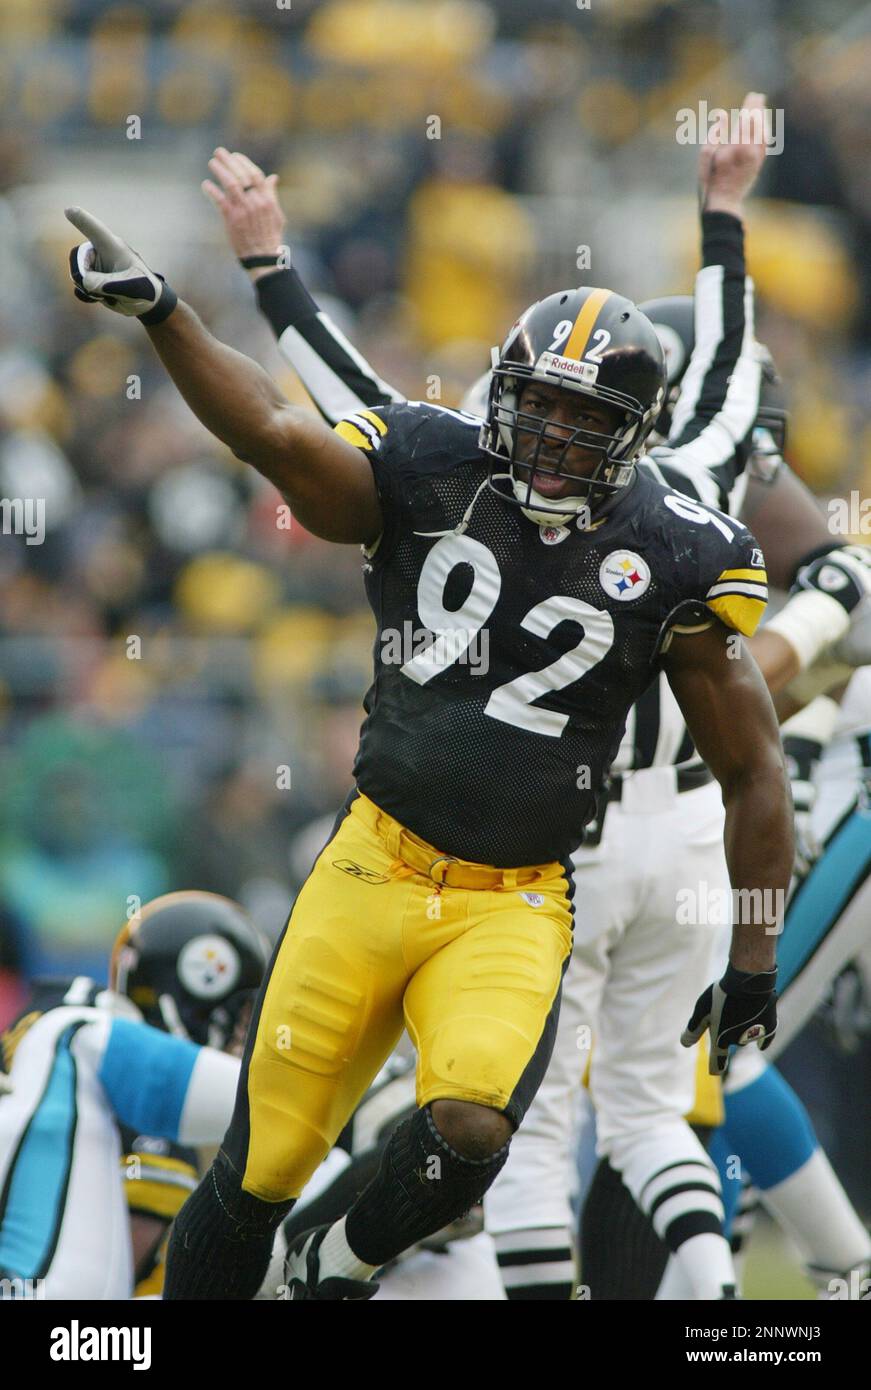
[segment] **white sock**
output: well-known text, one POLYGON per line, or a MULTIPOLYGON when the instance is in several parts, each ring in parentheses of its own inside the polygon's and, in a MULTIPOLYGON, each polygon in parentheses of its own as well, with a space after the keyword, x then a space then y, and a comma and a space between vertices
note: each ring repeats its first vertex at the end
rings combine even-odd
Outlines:
POLYGON ((721 1298, 723 1286, 737 1283, 729 1244, 724 1237, 708 1232, 691 1237, 682 1243, 674 1254, 692 1288, 691 1298, 698 1300, 715 1300, 721 1298))
POLYGON ((345 1233, 345 1217, 342 1220, 332 1225, 321 1245, 319 1252, 319 1276, 321 1280, 330 1277, 339 1277, 360 1280, 369 1280, 378 1267, 366 1263, 359 1259, 348 1244, 345 1233))
POLYGON ((686 1301, 693 1299, 693 1291, 685 1272, 681 1265, 679 1259, 671 1253, 659 1286, 655 1295, 655 1301, 686 1301))
POLYGON ((697 1300, 720 1299, 723 1285, 737 1285, 730 1247, 722 1235, 723 1207, 719 1174, 697 1137, 684 1120, 666 1120, 655 1129, 619 1135, 611 1141, 609 1156, 642 1211, 649 1215, 657 1235, 670 1247, 673 1226, 704 1228, 697 1234, 687 1236, 673 1253, 672 1260, 675 1265, 669 1272, 660 1299, 686 1298, 697 1300), (670 1290, 680 1286, 681 1272, 690 1291, 679 1295, 670 1290), (703 1230, 715 1223, 718 1231, 703 1230))
POLYGON ((809 1264, 827 1271, 847 1271, 871 1258, 871 1239, 855 1210, 822 1149, 817 1148, 803 1166, 783 1181, 760 1194, 763 1202, 779 1223, 796 1242, 809 1264))

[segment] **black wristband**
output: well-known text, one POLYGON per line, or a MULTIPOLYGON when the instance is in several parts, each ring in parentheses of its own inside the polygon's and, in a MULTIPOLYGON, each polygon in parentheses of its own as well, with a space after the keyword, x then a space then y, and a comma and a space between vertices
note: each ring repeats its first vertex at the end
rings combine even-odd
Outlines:
POLYGON ((701 213, 702 234, 702 261, 704 268, 714 264, 723 265, 726 273, 742 275, 746 273, 744 242, 744 227, 741 219, 731 213, 713 211, 701 213))
POLYGON ((140 322, 145 326, 154 326, 164 321, 175 309, 178 301, 177 296, 173 289, 164 282, 160 298, 153 308, 138 316, 140 322))
POLYGON ((246 269, 262 268, 269 267, 287 269, 290 265, 290 251, 289 247, 282 245, 273 254, 263 254, 247 256, 238 258, 241 266, 246 269))
POLYGON ((776 965, 767 971, 755 972, 745 972, 737 969, 729 962, 720 981, 720 986, 725 993, 731 995, 770 995, 776 987, 777 973, 776 965))

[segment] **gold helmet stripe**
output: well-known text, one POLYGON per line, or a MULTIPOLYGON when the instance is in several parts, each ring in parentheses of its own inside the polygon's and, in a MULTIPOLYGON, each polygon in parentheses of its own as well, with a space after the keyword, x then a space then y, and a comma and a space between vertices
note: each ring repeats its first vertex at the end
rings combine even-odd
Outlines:
POLYGON ((587 348, 590 336, 600 312, 607 300, 611 298, 614 292, 603 288, 598 288, 592 290, 578 314, 568 339, 560 354, 566 357, 580 360, 587 348))

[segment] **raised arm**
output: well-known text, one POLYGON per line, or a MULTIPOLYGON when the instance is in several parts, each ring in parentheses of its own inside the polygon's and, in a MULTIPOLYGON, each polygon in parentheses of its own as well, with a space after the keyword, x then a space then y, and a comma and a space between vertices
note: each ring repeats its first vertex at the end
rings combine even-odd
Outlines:
POLYGON ((267 175, 244 154, 219 147, 208 165, 216 181, 204 180, 203 190, 219 210, 230 245, 254 284, 260 309, 272 327, 280 352, 301 380, 321 414, 331 425, 365 408, 401 402, 405 397, 381 378, 310 295, 296 271, 285 264, 287 257, 281 245, 286 223, 277 195, 275 175, 267 175))
POLYGON ((70 209, 68 217, 90 240, 72 252, 71 269, 79 298, 99 301, 117 312, 141 318, 157 352, 188 405, 206 428, 245 461, 250 463, 279 489, 302 524, 316 535, 337 542, 373 544, 382 530, 382 517, 374 477, 364 456, 305 411, 290 406, 270 376, 258 364, 212 337, 193 310, 175 297, 159 276, 150 271, 140 257, 96 219, 79 209, 70 209))
POLYGON ((755 341, 753 283, 746 275, 743 219, 745 201, 754 185, 765 156, 763 123, 764 97, 757 93, 748 93, 734 143, 724 129, 720 143, 705 145, 700 154, 702 265, 695 282, 694 347, 673 412, 668 449, 652 451, 668 482, 712 505, 728 510, 729 493, 746 460, 744 446, 758 415, 762 375, 761 361, 755 341))

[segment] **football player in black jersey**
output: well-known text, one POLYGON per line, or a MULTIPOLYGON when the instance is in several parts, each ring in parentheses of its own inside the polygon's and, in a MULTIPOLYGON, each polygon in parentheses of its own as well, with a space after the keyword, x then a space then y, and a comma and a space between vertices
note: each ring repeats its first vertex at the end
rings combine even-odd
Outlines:
MULTIPOLYGON (((595 811, 595 791, 618 746, 627 712, 662 665, 699 749, 724 789, 727 853, 734 888, 784 892, 793 855, 790 805, 777 728, 767 691, 752 660, 728 660, 730 634, 753 632, 765 603, 762 557, 746 528, 633 469, 664 398, 659 340, 633 304, 608 290, 580 289, 544 299, 521 317, 498 358, 487 426, 455 412, 413 402, 364 412, 332 431, 286 402, 265 372, 216 340, 130 248, 89 215, 72 209, 71 220, 91 239, 71 254, 77 294, 142 318, 169 373, 203 424, 279 487, 303 525, 323 538, 365 546, 367 591, 378 623, 375 672, 355 770, 357 787, 293 909, 254 1013, 234 1118, 217 1161, 176 1222, 167 1271, 167 1297, 249 1298, 268 1264, 272 1232, 332 1143, 405 1023, 418 1051, 418 1110, 390 1139, 380 1171, 342 1222, 307 1237, 289 1257, 289 1282, 299 1297, 366 1298, 372 1271, 473 1205, 494 1179, 548 1062, 571 937, 570 877, 564 860, 595 811), (408 627, 432 638, 400 660, 384 660, 385 638, 408 627), (478 637, 486 637, 486 670, 463 659, 478 637)), ((700 1001, 695 1021, 709 1020, 718 1059, 731 1041, 766 1043, 774 1028, 774 937, 756 920, 736 923, 729 969, 700 1001)))
MULTIPOLYGON (((732 228, 701 212, 703 263, 694 297, 670 297, 639 306, 652 321, 665 351, 671 397, 655 428, 661 439, 674 438, 674 447, 655 447, 638 464, 694 499, 749 518, 760 509, 769 572, 773 544, 777 581, 789 587, 797 564, 833 547, 815 503, 776 453, 783 448, 785 416, 770 355, 752 340, 752 282, 745 281, 737 205, 732 228), (743 436, 752 424, 752 451, 746 473, 743 436), (686 371, 692 414, 677 392, 686 371), (694 352, 697 314, 702 346, 694 352)), ((404 399, 350 346, 277 251, 286 223, 271 180, 247 156, 218 149, 208 166, 217 182, 202 185, 221 213, 230 243, 257 288, 259 306, 272 327, 281 350, 327 421, 404 399)), ((565 1163, 559 1138, 568 1125, 569 1097, 577 1081, 576 1007, 588 1004, 589 978, 579 999, 579 973, 565 976, 557 1048, 564 1037, 568 1056, 557 1056, 528 1113, 507 1165, 485 1197, 489 1228, 492 1221, 509 1298, 567 1297, 574 1278, 560 1201, 545 1194, 549 1185, 563 1192, 565 1163)), ((696 1298, 734 1278, 725 1243, 714 1247, 719 1186, 711 1167, 661 1119, 653 1136, 644 1100, 654 1086, 663 1118, 680 1115, 681 1077, 665 1049, 654 1066, 652 1048, 633 1058, 631 1029, 615 1032, 616 1016, 610 1032, 627 1068, 631 1061, 644 1156, 632 1155, 634 1179, 665 1224, 682 1260, 691 1256, 696 1298), (683 1158, 695 1163, 691 1190, 681 1185, 686 1166, 670 1162, 674 1188, 663 1205, 660 1186, 646 1183, 645 1161, 653 1174, 675 1155, 675 1141, 683 1158), (668 1104, 662 1086, 662 1066, 670 1068, 668 1104), (673 1149, 663 1156, 664 1136, 673 1149)), ((666 684, 656 681, 635 708, 617 761, 632 768, 631 789, 642 786, 654 756, 660 769, 693 754, 688 735, 673 732, 680 717, 666 684)), ((632 1297, 631 1289, 656 1287, 659 1274, 641 1275, 638 1241, 613 1245, 614 1202, 596 1227, 590 1194, 583 1232, 612 1232, 584 1249, 584 1278, 600 1298, 604 1257, 611 1297, 632 1297)), ((790 643, 766 626, 750 643, 771 690, 781 686, 831 635, 840 615, 833 599, 823 613, 806 612, 790 643)), ((621 868, 612 854, 584 873, 583 890, 615 872, 609 899, 631 902, 629 884, 645 882, 652 843, 662 852, 665 811, 685 798, 661 796, 631 820, 648 850, 621 868)), ((659 921, 653 892, 648 898, 644 931, 659 944, 653 959, 634 938, 654 990, 669 970, 682 968, 673 956, 675 934, 659 921)), ((577 949, 598 928, 614 949, 621 912, 615 908, 606 930, 599 913, 591 910, 576 930, 575 963, 591 964, 577 949)), ((684 835, 660 861, 654 889, 675 882, 675 866, 694 840, 684 835)), ((704 787, 686 802, 686 826, 707 826, 699 795, 718 806, 717 789, 704 787)), ((697 992, 687 957, 684 977, 669 988, 671 1015, 682 1016, 681 988, 689 1001, 697 992)), ((489 371, 463 399, 477 416, 486 415, 491 379, 489 371)), ((632 981, 631 1001, 639 1018, 648 1018, 652 999, 642 979, 632 981)), ((626 999, 629 965, 619 949, 620 971, 609 977, 608 988, 626 999)), ((701 774, 679 767, 677 792, 698 787, 701 774)), ((709 848, 708 878, 716 878, 722 844, 709 848)), ((708 1113, 716 1109, 719 1086, 707 1080, 708 1113)), ((611 793, 622 791, 620 774, 610 777, 611 793)), ((797 598, 782 611, 795 622, 797 598)), ((625 1205, 635 1208, 627 1188, 619 1187, 625 1205)), ((296 1228, 306 1216, 293 1212, 296 1228)), ((595 1184, 596 1204, 605 1189, 595 1184)), ((598 1039, 599 1062, 606 1052, 598 1039)))

